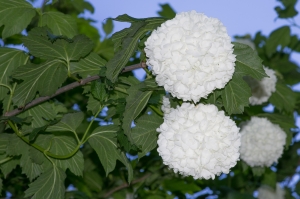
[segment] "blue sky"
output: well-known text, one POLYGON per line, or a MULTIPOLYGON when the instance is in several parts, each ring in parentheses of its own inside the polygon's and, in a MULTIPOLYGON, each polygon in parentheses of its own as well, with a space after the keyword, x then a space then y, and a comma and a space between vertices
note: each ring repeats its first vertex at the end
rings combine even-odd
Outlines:
MULTIPOLYGON (((87 13, 86 15, 98 21, 97 27, 101 27, 101 22, 109 17, 115 17, 125 13, 137 18, 141 18, 157 16, 156 12, 160 9, 159 4, 169 3, 173 7, 176 12, 180 12, 194 10, 198 12, 202 12, 208 16, 220 19, 227 28, 229 35, 241 35, 249 33, 253 35, 257 30, 261 30, 264 34, 268 34, 274 29, 288 23, 284 20, 279 19, 275 21, 277 15, 273 7, 280 5, 279 1, 273 0, 198 0, 173 0, 169 1, 153 0, 149 1, 137 0, 108 0, 104 1, 96 0, 88 0, 95 8, 95 13, 91 15, 87 13)), ((300 33, 300 29, 295 29, 293 33, 300 33)), ((118 25, 115 30, 119 30, 123 27, 118 25)), ((300 10, 300 4, 298 1, 297 10, 300 10)), ((300 16, 297 16, 296 21, 300 21, 300 16)))

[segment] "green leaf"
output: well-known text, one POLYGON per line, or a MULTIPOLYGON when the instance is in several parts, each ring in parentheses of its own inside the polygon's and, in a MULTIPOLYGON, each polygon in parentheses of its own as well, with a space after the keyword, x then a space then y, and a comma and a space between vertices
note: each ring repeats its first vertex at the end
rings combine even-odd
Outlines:
MULTIPOLYGON (((11 163, 13 167, 15 164, 20 162, 20 166, 22 167, 22 173, 26 175, 30 180, 31 181, 35 178, 39 176, 43 171, 43 170, 42 166, 32 161, 29 155, 30 149, 31 147, 21 139, 17 136, 14 134, 9 136, 9 141, 7 149, 7 155, 16 156, 17 156, 21 155, 21 159, 17 161, 13 159, 11 163)), ((5 172, 10 172, 10 170, 9 170, 5 172)), ((9 164, 10 160, 8 163, 9 164)))
POLYGON ((23 106, 34 98, 38 91, 40 96, 49 96, 55 93, 55 92, 62 84, 65 80, 67 76, 67 71, 66 67, 62 62, 55 60, 50 60, 52 61, 47 61, 41 64, 32 64, 30 63, 26 65, 19 67, 14 73, 13 78, 25 80, 17 86, 13 99, 14 103, 18 106, 23 106), (56 81, 49 81, 54 79, 56 81))
POLYGON ((106 62, 105 60, 100 57, 100 56, 93 52, 88 55, 88 56, 84 58, 79 60, 79 62, 71 62, 70 65, 70 69, 72 74, 79 74, 82 78, 86 78, 86 77, 95 75, 99 75, 99 71, 105 66, 106 62))
POLYGON ((127 177, 129 184, 132 181, 133 177, 133 169, 129 161, 124 152, 123 152, 118 149, 116 152, 116 158, 120 161, 126 166, 128 173, 128 179, 127 177))
MULTIPOLYGON (((43 153, 33 147, 30 147, 29 150, 29 156, 32 161, 33 162, 40 165, 43 165, 44 170, 45 168, 46 163, 45 162, 49 163, 49 160, 47 159, 43 153)), ((50 144, 50 140, 52 140, 53 136, 52 134, 38 134, 33 143, 36 144, 45 149, 49 148, 50 144)))
POLYGON ((261 117, 265 117, 269 119, 272 123, 277 124, 283 129, 286 129, 295 128, 295 121, 293 117, 287 115, 283 115, 274 113, 271 114, 267 113, 263 113, 265 114, 259 114, 255 116, 261 117))
POLYGON ((148 91, 144 92, 138 90, 145 87, 143 83, 140 84, 132 86, 128 89, 128 94, 129 94, 126 99, 126 104, 125 111, 123 115, 123 122, 122 127, 129 140, 133 145, 134 143, 131 132, 131 125, 133 120, 140 114, 147 104, 147 103, 149 99, 152 94, 152 91, 148 91))
POLYGON ((253 175, 256 176, 262 176, 263 175, 265 171, 265 167, 255 166, 256 167, 251 167, 253 175))
POLYGON ((272 103, 279 111, 283 111, 284 110, 289 113, 293 112, 294 108, 295 109, 297 97, 293 91, 289 87, 282 83, 277 82, 276 86, 276 90, 271 96, 269 99, 270 103, 272 103))
POLYGON ((61 120, 61 121, 54 125, 47 128, 47 131, 50 132, 63 132, 68 131, 76 133, 76 130, 82 122, 84 118, 84 113, 82 112, 76 112, 78 113, 73 113, 65 114, 61 120))
POLYGON ((4 0, 0 0, 0 28, 3 24, 4 25, 4 29, 2 33, 2 39, 4 39, 17 33, 19 33, 27 27, 36 13, 35 9, 33 8, 31 4, 23 0, 9 0, 11 1, 4 0))
POLYGON ((40 173, 43 173, 43 169, 42 165, 36 163, 32 161, 29 155, 29 150, 30 146, 28 145, 27 149, 24 151, 23 152, 20 161, 20 165, 22 168, 22 173, 26 175, 29 179, 31 181, 42 174, 40 173))
POLYGON ((0 50, 0 101, 7 97, 8 97, 8 93, 9 89, 5 86, 12 88, 11 83, 12 79, 10 77, 14 71, 18 66, 24 65, 27 61, 29 57, 22 51, 16 49, 1 47, 0 50))
POLYGON ((143 157, 147 153, 153 149, 157 146, 157 133, 156 129, 163 123, 163 119, 155 113, 151 112, 149 115, 147 111, 146 113, 136 120, 136 125, 132 130, 132 137, 135 145, 140 146, 142 147, 140 147, 142 151, 138 153, 139 158, 143 157))
POLYGON ((199 186, 194 183, 188 183, 180 179, 175 180, 173 179, 168 179, 163 181, 163 185, 165 189, 171 191, 171 192, 178 191, 186 193, 190 193, 191 194, 197 191, 199 191, 202 189, 199 186))
POLYGON ((30 125, 24 125, 22 126, 22 130, 27 129, 33 129, 47 125, 49 120, 54 120, 56 116, 56 113, 52 106, 52 104, 48 102, 43 102, 45 103, 40 104, 29 109, 19 114, 18 116, 23 119, 31 117, 32 119, 30 125))
POLYGON ((132 180, 133 176, 133 171, 131 166, 125 154, 118 149, 117 146, 116 132, 120 130, 118 126, 102 126, 97 128, 92 132, 92 133, 88 141, 89 143, 96 152, 106 173, 106 177, 115 167, 117 159, 121 161, 127 168, 128 172, 128 179, 129 183, 132 180))
MULTIPOLYGON (((14 169, 16 168, 16 166, 20 164, 20 158, 18 157, 14 157, 14 158, 6 162, 1 164, 0 166, 0 170, 1 170, 4 176, 4 178, 7 178, 8 174, 14 169)), ((0 158, 2 159, 6 158, 5 155, 1 155, 0 158)))
POLYGON ((276 177, 276 173, 272 171, 272 170, 268 168, 267 170, 266 168, 265 174, 264 172, 263 178, 261 183, 269 186, 273 188, 274 189, 276 189, 276 185, 277 181, 276 177))
POLYGON ((268 56, 270 56, 275 52, 276 52, 278 46, 281 46, 281 49, 289 45, 291 37, 290 35, 291 31, 289 26, 284 26, 282 27, 277 29, 272 32, 266 42, 266 52, 268 56))
POLYGON ((157 13, 161 16, 169 19, 173 19, 176 15, 176 13, 172 7, 167 3, 165 4, 159 4, 162 10, 158 12, 157 13))
POLYGON ((101 105, 100 101, 94 98, 92 94, 87 94, 86 96, 88 97, 87 108, 87 110, 92 112, 93 116, 94 115, 98 112, 102 105, 101 105))
POLYGON ((49 36, 51 32, 47 28, 43 27, 44 28, 35 28, 31 30, 28 34, 28 36, 23 38, 24 45, 28 48, 31 54, 37 57, 47 59, 57 59, 64 60, 68 63, 70 61, 75 61, 87 55, 91 51, 93 47, 93 43, 90 39, 83 35, 76 36, 71 40, 67 40, 63 38, 56 39, 53 43, 49 40, 49 36))
POLYGON ((247 45, 234 42, 234 53, 236 56, 235 71, 231 80, 227 84, 222 92, 222 97, 225 109, 229 115, 234 114, 238 114, 243 112, 245 106, 248 106, 249 102, 249 98, 251 95, 251 89, 243 79, 244 76, 250 76, 258 80, 262 79, 264 77, 268 77, 265 73, 262 65, 262 61, 258 56, 256 52, 247 45))
MULTIPOLYGON (((137 48, 139 39, 144 33, 143 31, 139 31, 139 34, 135 34, 134 36, 127 36, 122 43, 122 49, 116 53, 114 57, 108 61, 107 66, 106 64, 107 69, 106 74, 107 78, 113 82, 115 82, 119 74, 123 69, 129 60, 129 59, 135 51, 137 48)), ((143 22, 139 22, 132 24, 130 28, 132 29, 131 32, 135 32, 139 29, 145 25, 145 23, 143 22)))
POLYGON ((42 199, 40 198, 48 199, 52 199, 57 198, 55 199, 60 199, 64 198, 65 190, 64 181, 66 177, 66 175, 64 171, 60 168, 54 165, 53 164, 53 168, 49 169, 38 178, 33 183, 29 184, 29 188, 25 191, 25 197, 29 197, 32 196, 31 199, 42 199))
POLYGON ((84 182, 90 189, 94 191, 99 192, 102 190, 103 182, 102 178, 101 177, 98 173, 99 172, 92 171, 88 171, 90 172, 85 172, 83 177, 84 181, 84 182))
POLYGON ((91 88, 91 92, 94 98, 95 98, 101 102, 105 102, 105 101, 107 97, 108 96, 105 88, 105 84, 100 81, 94 81, 93 83, 92 81, 91 88))
POLYGON ((3 182, 1 177, 0 180, 0 196, 2 196, 1 192, 2 193, 3 186, 3 182))
POLYGON ((44 12, 40 19, 40 26, 46 26, 50 28, 54 35, 64 35, 68 37, 68 38, 72 38, 76 35, 78 34, 77 24, 75 19, 72 17, 68 15, 64 14, 60 12, 54 12, 52 11, 48 12, 44 12))
POLYGON ((122 45, 122 43, 124 39, 128 34, 131 30, 132 27, 128 28, 126 28, 120 31, 113 34, 112 37, 111 37, 114 44, 114 52, 117 52, 122 45))
POLYGON ((295 16, 299 13, 298 12, 295 8, 295 4, 297 3, 297 0, 277 0, 282 3, 284 7, 283 8, 279 6, 276 6, 275 9, 277 13, 279 18, 290 18, 295 16))
POLYGON ((126 151, 126 152, 130 152, 130 150, 132 150, 136 151, 139 149, 136 146, 136 145, 131 144, 128 140, 127 136, 122 132, 124 131, 120 131, 117 133, 117 137, 118 143, 122 146, 120 147, 126 151))
POLYGON ((7 155, 12 156, 17 156, 21 155, 27 151, 29 146, 27 143, 26 143, 20 138, 15 134, 10 134, 8 142, 7 151, 6 150, 7 155))
POLYGON ((113 22, 111 18, 108 18, 106 21, 106 23, 102 23, 102 27, 106 35, 110 35, 108 34, 112 33, 113 29, 113 22))
POLYGON ((89 143, 96 152, 106 173, 106 177, 115 167, 116 163, 117 144, 116 133, 119 129, 119 127, 117 126, 102 126, 97 128, 92 132, 92 133, 88 141, 89 143))
MULTIPOLYGON (((52 138, 50 152, 57 155, 65 155, 69 154, 74 151, 77 146, 77 143, 74 137, 68 136, 61 134, 62 135, 55 136, 52 138)), ((78 176, 82 176, 82 174, 84 167, 84 161, 82 152, 79 149, 71 158, 65 159, 56 159, 52 158, 52 160, 55 164, 56 165, 64 170, 68 169, 73 173, 78 176)))
POLYGON ((9 139, 9 138, 8 134, 4 133, 0 133, 0 155, 3 154, 7 153, 6 152, 7 147, 9 139))
POLYGON ((113 82, 116 81, 119 74, 123 69, 137 48, 140 37, 146 33, 154 29, 163 23, 167 19, 160 18, 156 18, 136 19, 131 17, 127 15, 121 15, 113 20, 121 21, 132 22, 131 26, 126 31, 119 35, 114 37, 114 39, 117 43, 117 46, 115 45, 115 50, 118 45, 122 45, 121 49, 115 53, 115 55, 106 65, 107 69, 106 73, 106 77, 113 82))

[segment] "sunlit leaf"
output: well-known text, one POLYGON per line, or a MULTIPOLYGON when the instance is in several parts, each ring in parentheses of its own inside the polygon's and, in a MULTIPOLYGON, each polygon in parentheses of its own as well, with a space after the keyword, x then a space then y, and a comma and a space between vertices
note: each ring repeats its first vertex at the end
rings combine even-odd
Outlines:
POLYGON ((53 33, 53 34, 58 35, 64 35, 70 38, 72 38, 76 35, 78 34, 77 25, 76 20, 72 17, 68 15, 64 14, 60 12, 55 12, 52 11, 48 12, 44 12, 40 19, 40 25, 49 27, 53 33))
POLYGON ((81 58, 85 56, 91 51, 93 47, 93 43, 90 39, 83 35, 78 35, 71 39, 67 39, 58 37, 53 43, 49 40, 49 36, 51 33, 49 29, 44 27, 42 28, 35 28, 31 30, 28 34, 28 36, 23 38, 24 45, 28 48, 31 54, 37 57, 48 59, 57 59, 64 60, 67 62, 75 60, 79 60, 81 58))
POLYGON ((32 5, 26 1, 22 0, 0 0, 0 28, 3 24, 4 25, 4 29, 2 33, 2 38, 4 39, 15 34, 20 32, 26 28, 29 24, 34 16, 36 15, 36 12, 32 5))

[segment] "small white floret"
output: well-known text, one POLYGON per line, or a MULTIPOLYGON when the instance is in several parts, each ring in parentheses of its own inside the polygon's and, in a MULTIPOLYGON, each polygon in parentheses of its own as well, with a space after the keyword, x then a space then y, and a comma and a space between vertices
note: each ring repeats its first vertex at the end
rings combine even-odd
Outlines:
POLYGON ((241 159, 245 161, 249 165, 253 167, 256 166, 265 166, 269 167, 274 163, 276 163, 281 156, 283 152, 284 146, 286 142, 286 133, 276 124, 271 123, 268 119, 264 118, 252 117, 248 123, 242 127, 241 134, 241 146, 240 151, 241 155, 241 159))
POLYGON ((284 199, 285 192, 284 189, 281 188, 279 183, 277 183, 276 186, 276 191, 274 190, 270 187, 265 185, 261 186, 258 190, 258 199, 284 199))
MULTIPOLYGON (((196 179, 214 179, 215 175, 219 175, 222 173, 229 173, 230 169, 235 166, 239 157, 240 138, 239 129, 234 122, 227 116, 225 116, 223 111, 218 111, 217 107, 213 105, 208 105, 200 104, 196 106, 188 103, 184 103, 179 107, 175 108, 165 109, 164 122, 157 130, 160 133, 157 141, 159 154, 162 158, 165 165, 167 165, 175 171, 185 176, 191 175, 196 179)), ((165 100, 164 107, 168 106, 165 100)))
POLYGON ((264 69, 266 73, 269 77, 265 77, 260 81, 254 79, 250 77, 246 77, 245 79, 250 87, 251 87, 252 92, 252 96, 249 99, 250 104, 253 105, 259 105, 263 103, 268 101, 268 100, 272 94, 272 93, 276 91, 276 86, 277 78, 275 74, 275 71, 264 66, 264 69))
POLYGON ((225 27, 218 19, 208 17, 201 13, 194 11, 178 13, 175 18, 167 21, 155 30, 152 33, 145 43, 145 50, 147 58, 147 64, 151 67, 153 75, 156 75, 156 82, 175 97, 188 101, 192 100, 197 103, 201 98, 206 98, 213 90, 223 88, 232 77, 235 69, 235 63, 236 59, 233 53, 233 45, 225 27))

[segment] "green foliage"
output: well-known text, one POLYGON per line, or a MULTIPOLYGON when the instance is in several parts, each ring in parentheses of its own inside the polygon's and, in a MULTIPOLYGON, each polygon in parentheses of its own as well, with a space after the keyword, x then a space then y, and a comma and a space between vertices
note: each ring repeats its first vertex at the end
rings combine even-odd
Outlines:
POLYGON ((89 139, 89 142, 93 148, 94 148, 98 155, 98 156, 107 175, 115 168, 116 164, 116 160, 118 160, 122 162, 127 168, 128 172, 128 179, 129 183, 131 181, 133 177, 133 173, 132 168, 126 157, 123 152, 122 152, 117 148, 117 144, 116 133, 119 129, 119 127, 115 126, 109 126, 105 127, 99 127, 94 130, 89 139))
POLYGON ((46 28, 35 28, 28 33, 28 36, 23 38, 24 45, 29 49, 30 53, 34 56, 45 59, 62 60, 66 62, 75 61, 85 56, 92 50, 93 46, 93 42, 85 36, 81 35, 76 36, 71 39, 67 39, 62 37, 55 37, 55 35, 52 35, 51 31, 46 28))
MULTIPOLYGON (((217 89, 205 99, 201 99, 200 103, 217 105, 218 109, 233 119, 240 127, 253 116, 268 118, 271 122, 280 126, 287 134, 285 151, 274 167, 278 170, 274 172, 269 168, 248 166, 244 161, 239 161, 230 174, 213 180, 196 180, 176 174, 165 165, 156 150, 158 135, 156 129, 163 123, 162 98, 167 92, 155 82, 155 77, 146 67, 147 78, 141 82, 128 72, 146 60, 144 44, 151 32, 168 19, 174 18, 176 13, 169 4, 160 4, 159 17, 136 19, 125 14, 113 19, 109 18, 102 23, 103 35, 92 25, 93 19, 78 18, 85 11, 94 12, 93 6, 85 0, 54 0, 50 3, 45 3, 42 8, 34 8, 28 0, 0 0, 0 36, 4 45, 0 51, 0 194, 9 191, 13 198, 47 198, 52 199, 75 198, 147 198, 186 198, 186 193, 193 194, 207 187, 220 198, 228 199, 253 198, 253 192, 262 185, 275 188, 276 184, 298 173, 297 167, 300 159, 297 153, 300 146, 296 136, 295 115, 299 113, 300 95, 291 89, 291 85, 299 83, 300 73, 298 64, 290 60, 291 54, 300 52, 299 36, 291 33, 291 26, 298 27, 294 20, 291 24, 280 27, 266 37, 259 32, 252 39, 250 35, 240 36, 254 41, 257 50, 252 50, 248 45, 233 43, 236 57, 235 70, 232 78, 223 89, 217 89), (258 81, 267 76, 264 71, 262 64, 276 71, 277 80, 276 90, 265 104, 254 106, 249 105, 251 90, 243 78, 250 77, 258 81), (130 22, 131 26, 113 34, 114 25, 113 21, 130 22), (25 51, 6 47, 11 44, 22 44, 29 50, 25 51), (274 112, 266 113, 264 107, 269 104, 274 105, 274 112), (66 187, 72 184, 76 187, 76 191, 66 191, 66 187), (25 31, 28 35, 22 36, 25 31)), ((275 8, 279 18, 291 18, 297 15, 295 7, 297 0, 280 0, 281 6, 275 8)), ((172 108, 183 102, 170 96, 172 108)), ((286 197, 291 199, 293 190, 288 187, 286 191, 286 197)), ((205 198, 212 194, 205 194, 197 198, 205 198)), ((299 184, 294 190, 299 191, 299 184)))
POLYGON ((275 105, 278 110, 281 111, 285 110, 286 112, 290 113, 293 111, 296 104, 296 96, 294 92, 288 87, 284 84, 280 83, 277 83, 276 88, 276 90, 269 99, 272 104, 275 105))
POLYGON ((28 26, 32 19, 36 14, 35 10, 31 4, 23 0, 16 0, 12 1, 2 0, 0 2, 0 28, 3 24, 5 26, 4 29, 2 33, 2 38, 4 39, 17 33, 19 33, 23 30, 28 26))
POLYGON ((222 92, 222 97, 224 104, 225 110, 230 114, 238 114, 243 112, 245 106, 248 106, 249 102, 249 97, 251 97, 251 91, 248 85, 243 79, 244 76, 250 76, 258 80, 262 79, 262 78, 267 76, 265 73, 261 63, 261 59, 256 55, 255 51, 248 46, 244 44, 234 43, 234 54, 238 56, 236 56, 236 62, 235 71, 232 78, 226 86, 222 92))
POLYGON ((61 168, 54 166, 50 169, 44 173, 35 181, 29 185, 29 190, 28 188, 25 192, 25 197, 33 196, 30 198, 34 199, 47 198, 64 198, 64 192, 65 194, 64 185, 64 181, 66 177, 65 173, 64 172, 61 168))
POLYGON ((128 96, 126 99, 126 104, 125 111, 123 115, 124 118, 122 127, 130 142, 134 143, 131 133, 131 129, 132 121, 140 114, 147 104, 148 101, 152 93, 152 91, 147 91, 143 92, 139 89, 144 88, 144 84, 143 83, 131 86, 128 90, 128 96))
POLYGON ((41 96, 45 96, 54 94, 56 90, 60 87, 67 77, 67 69, 63 63, 57 60, 52 60, 39 64, 35 64, 29 63, 23 66, 18 67, 17 70, 14 71, 13 78, 24 81, 18 85, 16 89, 16 95, 12 98, 15 104, 21 107, 32 100, 36 95, 38 91, 41 96), (48 78, 53 79, 54 77, 56 81, 52 81, 44 82, 48 78))
POLYGON ((49 27, 53 34, 58 35, 64 35, 68 37, 68 38, 72 38, 76 35, 78 34, 77 25, 76 20, 72 17, 59 12, 46 12, 41 15, 40 22, 39 21, 40 26, 45 26, 49 27))
POLYGON ((0 100, 3 100, 7 95, 10 90, 8 88, 12 89, 11 80, 11 76, 14 71, 17 67, 25 64, 29 58, 23 51, 9 48, 0 48, 0 55, 1 53, 0 62, 0 75, 1 73, 0 80, 0 100))
POLYGON ((85 58, 81 59, 77 62, 71 62, 70 65, 70 70, 73 75, 78 74, 80 77, 85 78, 89 76, 95 75, 99 74, 99 70, 100 70, 105 66, 106 62, 105 60, 100 57, 100 56, 93 52, 86 56, 85 58))
POLYGON ((129 16, 125 14, 117 17, 114 20, 122 22, 130 22, 131 24, 130 28, 125 29, 115 34, 112 38, 115 44, 115 49, 117 49, 115 56, 106 64, 107 70, 106 74, 107 78, 114 82, 117 80, 117 77, 121 71, 122 71, 129 59, 137 49, 139 39, 143 37, 148 32, 154 29, 158 26, 165 21, 165 19, 159 18, 155 18, 137 19, 129 16), (117 47, 120 46, 120 48, 117 47))
POLYGON ((278 0, 283 6, 284 7, 277 6, 276 5, 275 10, 277 13, 279 18, 290 18, 295 17, 298 13, 298 12, 295 8, 295 6, 297 2, 297 0, 278 0))
POLYGON ((290 33, 291 31, 289 26, 284 26, 272 32, 266 42, 266 52, 268 56, 270 56, 275 52, 276 52, 278 45, 282 49, 287 46, 290 42, 290 33))
POLYGON ((176 13, 172 7, 168 4, 160 4, 160 6, 162 10, 158 12, 157 12, 160 16, 165 17, 169 19, 171 19, 175 17, 176 13))
POLYGON ((149 110, 146 113, 136 120, 136 125, 137 126, 132 129, 132 138, 135 145, 140 146, 141 152, 138 153, 139 158, 143 157, 144 156, 149 152, 154 149, 157 145, 157 134, 156 129, 161 125, 163 121, 161 117, 154 112, 153 112, 149 110))

